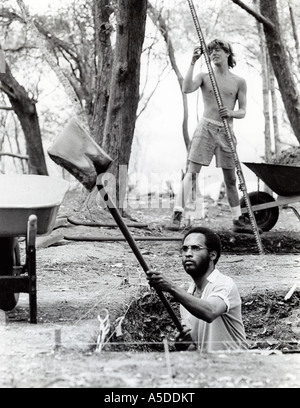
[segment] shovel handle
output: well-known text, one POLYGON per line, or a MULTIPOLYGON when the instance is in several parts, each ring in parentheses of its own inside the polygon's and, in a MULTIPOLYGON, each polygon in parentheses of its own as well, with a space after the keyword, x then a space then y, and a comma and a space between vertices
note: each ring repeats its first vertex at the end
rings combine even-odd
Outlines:
MULTIPOLYGON (((142 255, 136 243, 123 219, 119 211, 102 184, 98 184, 99 180, 98 178, 97 187, 102 198, 107 205, 110 212, 121 231, 136 257, 144 271, 147 273, 150 269, 142 255)), ((155 289, 159 297, 163 303, 167 310, 171 318, 179 331, 182 332, 183 328, 181 324, 162 291, 155 289)))

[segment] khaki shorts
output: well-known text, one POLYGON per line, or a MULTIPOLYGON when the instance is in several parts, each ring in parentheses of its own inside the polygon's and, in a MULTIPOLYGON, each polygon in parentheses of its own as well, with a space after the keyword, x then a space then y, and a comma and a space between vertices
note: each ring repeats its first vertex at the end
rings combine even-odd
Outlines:
MULTIPOLYGON (((203 119, 199 124, 195 132, 189 151, 188 160, 194 163, 204 166, 209 166, 214 155, 216 158, 216 167, 224 169, 235 169, 235 164, 234 155, 227 139, 225 127, 214 123, 211 123, 203 119)), ((234 132, 231 132, 233 139, 234 145, 236 148, 237 142, 234 132)))

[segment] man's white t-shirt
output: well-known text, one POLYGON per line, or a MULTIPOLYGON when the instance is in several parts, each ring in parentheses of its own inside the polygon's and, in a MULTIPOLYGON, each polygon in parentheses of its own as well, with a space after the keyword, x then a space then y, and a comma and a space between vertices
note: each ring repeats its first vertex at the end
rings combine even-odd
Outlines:
MULTIPOLYGON (((182 306, 180 308, 182 319, 182 324, 191 329, 191 336, 198 349, 204 352, 211 352, 225 350, 244 350, 248 348, 246 340, 246 336, 244 326, 242 319, 241 304, 241 299, 236 285, 231 278, 221 274, 216 268, 207 279, 208 283, 205 288, 200 299, 208 301, 213 297, 219 297, 224 301, 227 307, 226 312, 211 323, 208 323, 194 316, 182 306)), ((195 283, 192 283, 187 292, 197 297, 195 283)))

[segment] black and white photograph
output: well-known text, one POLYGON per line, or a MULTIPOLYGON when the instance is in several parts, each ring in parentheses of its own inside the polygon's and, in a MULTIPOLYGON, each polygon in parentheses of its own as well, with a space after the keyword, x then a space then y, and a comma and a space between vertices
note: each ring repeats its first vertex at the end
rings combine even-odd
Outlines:
POLYGON ((99 402, 135 406, 162 403, 200 404, 202 389, 298 389, 300 385, 300 2, 296 0, 0 0, 0 389, 99 389, 99 402))

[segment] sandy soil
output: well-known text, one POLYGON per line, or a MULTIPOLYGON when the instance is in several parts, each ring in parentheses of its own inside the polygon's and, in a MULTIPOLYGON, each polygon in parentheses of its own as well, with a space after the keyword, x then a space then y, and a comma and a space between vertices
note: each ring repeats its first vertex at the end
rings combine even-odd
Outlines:
MULTIPOLYGON (((0 388, 43 388, 50 387, 147 388, 179 387, 196 388, 263 388, 300 387, 300 355, 267 350, 237 354, 227 354, 201 355, 197 352, 185 353, 151 353, 95 351, 99 326, 98 317, 103 309, 107 309, 112 329, 117 327, 118 318, 125 316, 134 299, 138 298, 147 285, 143 272, 126 242, 73 241, 64 239, 54 246, 37 249, 38 291, 38 325, 29 325, 28 320, 28 295, 21 294, 17 309, 8 313, 0 312, 0 388)), ((287 292, 299 280, 300 264, 299 252, 262 255, 244 252, 238 254, 224 253, 218 268, 233 277, 237 283, 242 296, 252 294, 278 291, 287 292)), ((138 245, 148 263, 153 267, 160 268, 181 284, 187 283, 188 279, 182 268, 178 250, 180 241, 140 241, 138 245)), ((129 213, 140 222, 149 224, 147 229, 135 228, 130 230, 136 236, 172 236, 163 228, 171 213, 167 210, 137 210, 129 213)), ((300 231, 300 224, 292 210, 283 210, 272 233, 283 237, 292 232, 294 238, 300 231)), ((81 236, 120 236, 119 230, 69 225, 62 229, 64 235, 81 236)), ((81 206, 81 196, 73 192, 66 200, 59 215, 86 216, 88 211, 81 206)), ((230 217, 225 205, 210 208, 215 215, 202 222, 217 229, 222 223, 222 229, 230 228, 230 217)), ((94 220, 111 221, 110 216, 91 207, 88 212, 94 220)), ((20 243, 24 258, 24 242, 20 243)))

